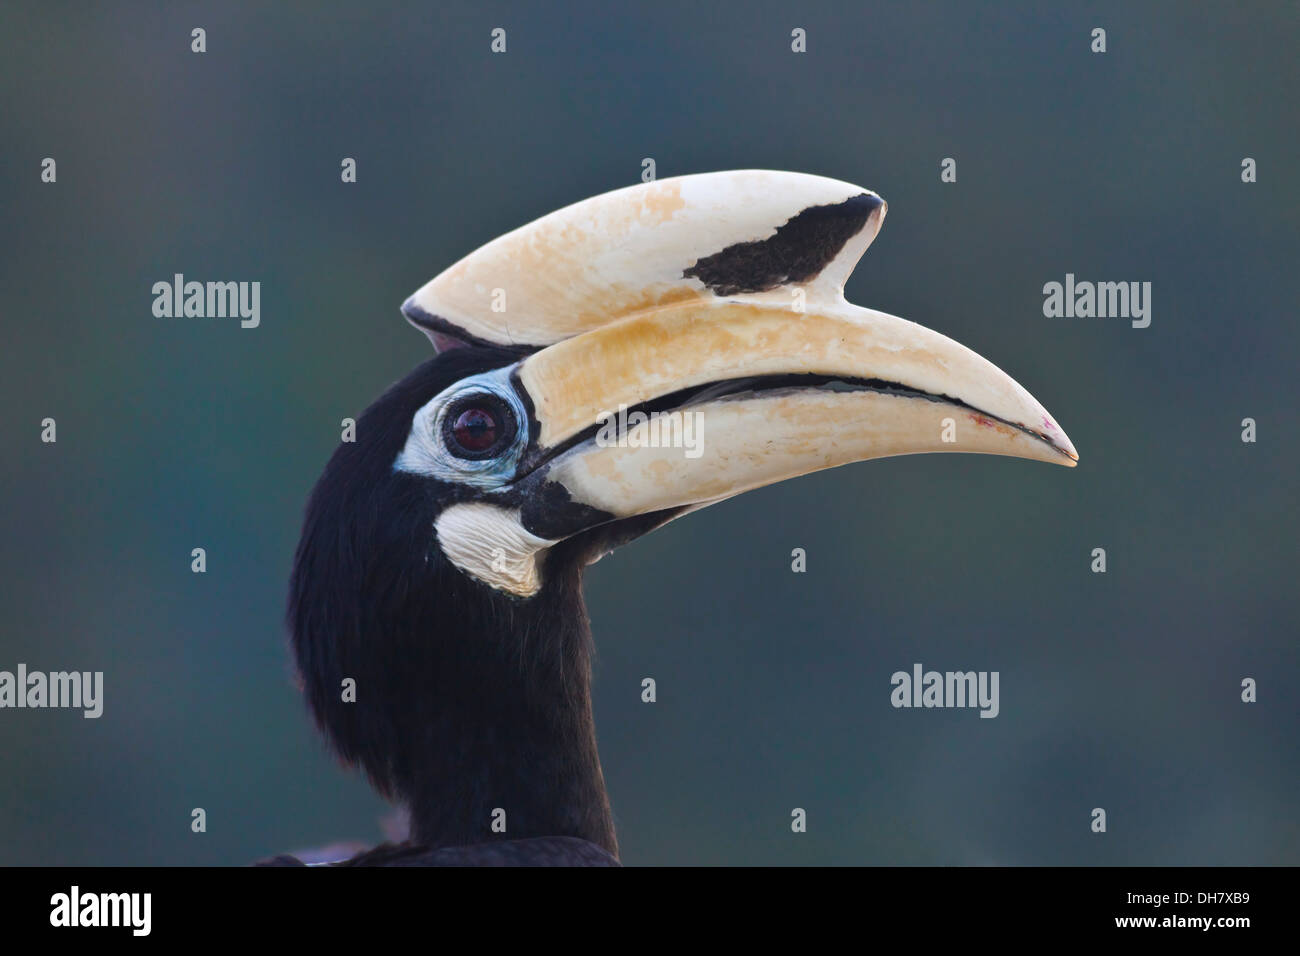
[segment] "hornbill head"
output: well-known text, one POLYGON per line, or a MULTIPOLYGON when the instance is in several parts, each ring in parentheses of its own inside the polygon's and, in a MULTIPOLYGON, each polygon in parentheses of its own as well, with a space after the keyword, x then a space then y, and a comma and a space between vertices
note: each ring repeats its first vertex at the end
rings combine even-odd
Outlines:
POLYGON ((357 422, 356 441, 340 444, 311 496, 294 570, 288 619, 311 710, 343 758, 361 765, 382 791, 409 804, 415 840, 433 847, 542 836, 580 837, 614 851, 614 836, 591 725, 589 633, 579 591, 582 568, 608 551, 682 514, 770 483, 851 462, 900 454, 953 451, 1006 455, 1072 466, 1078 457, 1066 434, 1028 392, 990 362, 936 331, 844 301, 842 285, 881 227, 887 205, 876 194, 841 181, 785 172, 737 171, 669 179, 604 194, 557 211, 482 247, 419 289, 402 307, 407 318, 429 335, 438 354, 384 394, 357 422))

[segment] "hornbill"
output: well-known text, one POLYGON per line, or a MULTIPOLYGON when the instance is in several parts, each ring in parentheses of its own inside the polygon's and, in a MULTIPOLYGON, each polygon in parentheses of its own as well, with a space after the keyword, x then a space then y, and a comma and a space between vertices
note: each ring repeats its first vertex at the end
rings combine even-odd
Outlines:
POLYGON ((1065 433, 1028 392, 987 360, 937 332, 845 301, 842 285, 880 228, 888 207, 877 194, 845 182, 797 173, 749 170, 685 176, 621 189, 568 206, 488 243, 422 286, 401 308, 407 319, 428 334, 437 354, 383 394, 357 421, 354 441, 339 444, 310 496, 293 570, 288 615, 292 644, 310 710, 344 762, 362 767, 378 790, 409 809, 410 838, 349 859, 349 863, 414 864, 617 863, 617 844, 597 749, 590 694, 592 641, 581 591, 582 569, 615 548, 691 511, 763 485, 851 462, 899 454, 950 451, 1006 455, 1072 466, 1078 457, 1065 433), (694 450, 679 441, 687 416, 699 426, 694 450))

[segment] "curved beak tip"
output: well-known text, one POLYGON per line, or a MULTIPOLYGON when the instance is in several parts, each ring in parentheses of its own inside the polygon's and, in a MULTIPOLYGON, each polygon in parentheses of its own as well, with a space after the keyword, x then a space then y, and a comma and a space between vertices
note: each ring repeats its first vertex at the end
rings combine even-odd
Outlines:
POLYGON ((1042 436, 1059 454, 1061 459, 1058 463, 1068 467, 1075 467, 1079 461, 1079 455, 1074 445, 1064 431, 1045 411, 1042 415, 1042 436))
POLYGON ((1051 433, 1051 443, 1053 447, 1059 454, 1059 464, 1068 467, 1076 467, 1079 462, 1079 454, 1068 437, 1058 428, 1051 433))

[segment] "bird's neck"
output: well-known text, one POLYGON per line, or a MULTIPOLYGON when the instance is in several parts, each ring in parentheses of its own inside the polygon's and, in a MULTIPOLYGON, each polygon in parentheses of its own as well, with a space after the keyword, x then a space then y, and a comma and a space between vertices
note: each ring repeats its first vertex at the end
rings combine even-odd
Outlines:
POLYGON ((465 845, 503 839, 561 836, 581 837, 617 854, 612 816, 597 751, 591 701, 591 636, 577 574, 569 581, 556 581, 534 600, 498 606, 479 616, 476 633, 456 664, 422 682, 444 696, 427 725, 414 731, 425 739, 407 742, 417 747, 405 790, 411 817, 412 839, 427 846, 465 845))
POLYGON ((429 847, 463 846, 501 840, 562 836, 585 839, 617 854, 612 818, 597 752, 591 702, 592 636, 581 592, 581 573, 588 559, 583 542, 573 538, 548 549, 541 591, 527 600, 513 598, 468 578, 440 559, 429 560, 428 522, 354 524, 374 508, 333 493, 328 472, 312 495, 291 581, 288 616, 297 662, 312 713, 344 761, 362 767, 380 791, 408 806, 413 840, 429 847))

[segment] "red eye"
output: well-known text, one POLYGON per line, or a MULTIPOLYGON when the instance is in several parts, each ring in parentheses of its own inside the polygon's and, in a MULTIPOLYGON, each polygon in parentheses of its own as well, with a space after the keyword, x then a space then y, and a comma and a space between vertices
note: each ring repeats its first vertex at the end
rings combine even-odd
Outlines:
POLYGON ((491 448, 496 442, 500 433, 499 421, 489 409, 478 407, 469 407, 460 412, 451 426, 451 435, 464 450, 470 452, 482 452, 491 448))
POLYGON ((517 434, 516 416, 507 402, 492 393, 478 392, 462 397, 448 408, 441 420, 441 442, 446 451, 455 457, 471 461, 478 461, 497 458, 509 451, 517 434))

